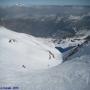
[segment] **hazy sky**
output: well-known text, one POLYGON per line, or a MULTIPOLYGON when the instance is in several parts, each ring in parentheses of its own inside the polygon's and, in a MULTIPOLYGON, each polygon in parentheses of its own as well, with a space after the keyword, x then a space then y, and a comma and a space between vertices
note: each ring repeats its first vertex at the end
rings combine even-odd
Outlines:
POLYGON ((90 5, 90 0, 0 0, 0 5, 14 5, 18 3, 22 3, 26 5, 90 5))

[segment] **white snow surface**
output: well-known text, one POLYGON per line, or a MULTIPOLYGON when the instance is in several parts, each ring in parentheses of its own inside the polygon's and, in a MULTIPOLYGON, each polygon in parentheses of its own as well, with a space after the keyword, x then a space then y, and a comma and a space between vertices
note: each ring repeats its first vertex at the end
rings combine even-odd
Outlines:
MULTIPOLYGON (((55 67, 41 71, 37 72, 21 72, 16 70, 15 72, 15 70, 11 71, 12 70, 7 70, 7 68, 4 68, 6 69, 0 67, 0 87, 1 85, 5 87, 5 86, 9 87, 8 86, 12 87, 14 86, 19 87, 19 90, 90 90, 90 42, 89 45, 84 47, 75 55, 74 54, 74 58, 69 60, 70 61, 67 61, 55 67)), ((5 65, 4 67, 6 67, 5 65)))
MULTIPOLYGON (((60 53, 55 49, 51 47, 49 47, 36 39, 36 38, 26 34, 22 34, 10 31, 4 28, 0 28, 0 87, 12 87, 14 86, 20 88, 15 90, 90 90, 90 42, 86 45, 81 48, 76 54, 67 61, 59 65, 59 63, 55 63, 53 64, 58 66, 54 67, 47 69, 43 69, 45 68, 49 68, 47 66, 48 59, 47 49, 51 50, 56 56, 57 54, 57 58, 60 53), (9 39, 14 39, 17 41, 15 42, 8 43, 9 39), (39 66, 38 70, 35 70, 34 72, 30 72, 34 69, 36 69, 37 66, 38 68, 38 65, 42 65, 41 67, 39 66), (26 67, 27 68, 22 68, 23 63, 26 67), (31 64, 36 66, 34 66, 30 67, 31 64), (35 63, 31 60, 33 60, 37 63, 35 63), (43 68, 42 70, 39 69, 43 68), (32 58, 29 57, 33 56, 32 57, 32 58), (37 45, 38 43, 38 47, 37 45), (38 53, 37 51, 38 49, 38 53), (55 53, 56 52, 58 53, 55 53), (36 57, 38 58, 35 58, 36 57), (42 60, 44 61, 41 61, 42 60)), ((62 62, 61 59, 60 62, 62 62)), ((58 62, 58 59, 57 60, 58 62)), ((52 67, 52 64, 51 65, 52 67)))
POLYGON ((62 56, 60 52, 54 48, 48 46, 39 41, 34 37, 33 36, 21 33, 17 33, 9 30, 3 27, 0 27, 0 65, 1 63, 0 68, 7 67, 7 71, 9 69, 13 69, 23 71, 30 71, 42 69, 46 69, 57 65, 61 63, 62 63, 62 58, 61 58, 62 56), (21 67, 24 65, 26 68, 21 67), (54 56, 54 57, 51 55, 49 54, 53 54, 54 56), (11 41, 11 42, 8 41, 12 40, 11 41), (16 41, 13 41, 14 40, 16 41))

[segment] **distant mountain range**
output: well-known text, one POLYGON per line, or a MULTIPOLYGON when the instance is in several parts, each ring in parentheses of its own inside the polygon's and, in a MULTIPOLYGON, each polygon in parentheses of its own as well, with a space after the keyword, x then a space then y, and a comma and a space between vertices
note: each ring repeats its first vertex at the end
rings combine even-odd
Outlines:
POLYGON ((71 37, 74 36, 78 31, 85 30, 90 30, 90 6, 57 6, 53 5, 49 6, 50 5, 44 6, 33 6, 29 7, 19 6, 15 5, 17 6, 5 7, 0 7, 0 25, 4 26, 15 31, 20 32, 31 34, 38 37, 44 37, 61 38, 71 37))

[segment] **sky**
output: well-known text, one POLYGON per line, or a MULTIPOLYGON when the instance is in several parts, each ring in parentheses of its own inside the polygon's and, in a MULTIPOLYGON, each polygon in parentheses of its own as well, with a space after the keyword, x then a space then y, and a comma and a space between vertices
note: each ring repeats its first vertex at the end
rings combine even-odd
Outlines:
POLYGON ((14 5, 18 3, 21 3, 27 6, 28 5, 90 5, 90 0, 0 0, 0 5, 5 6, 3 5, 9 6, 10 5, 14 5))

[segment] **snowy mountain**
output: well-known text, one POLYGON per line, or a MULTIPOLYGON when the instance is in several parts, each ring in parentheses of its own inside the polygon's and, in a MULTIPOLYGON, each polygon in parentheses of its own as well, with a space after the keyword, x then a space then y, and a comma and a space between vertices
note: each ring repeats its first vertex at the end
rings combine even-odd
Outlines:
POLYGON ((7 90, 5 89, 16 90, 90 90, 90 6, 64 6, 50 5, 42 6, 44 5, 38 6, 33 6, 27 7, 25 6, 21 3, 8 7, 0 7, 0 25, 4 27, 0 27, 0 89, 7 90), (14 89, 12 88, 15 87, 14 89))
POLYGON ((33 36, 21 33, 17 33, 9 30, 3 27, 0 27, 0 62, 1 62, 0 64, 0 68, 4 68, 4 67, 8 69, 13 69, 11 70, 15 69, 25 71, 23 70, 29 71, 41 69, 44 69, 55 66, 61 63, 62 63, 62 56, 60 52, 53 47, 49 47, 49 46, 44 44, 40 41, 39 41, 34 37, 33 36))
POLYGON ((0 25, 4 26, 11 30, 23 33, 26 33, 37 37, 54 38, 59 38, 57 39, 63 38, 72 37, 76 35, 76 33, 88 30, 89 32, 90 28, 90 24, 89 26, 90 20, 90 6, 64 6, 50 5, 42 6, 44 5, 38 6, 27 6, 27 7, 22 5, 22 3, 19 4, 14 6, 8 7, 0 7, 0 25))
MULTIPOLYGON (((14 32, 3 27, 0 27, 0 84, 3 86, 0 88, 7 87, 12 87, 10 88, 16 87, 21 90, 90 90, 90 42, 89 42, 78 49, 78 52, 76 53, 67 60, 66 62, 62 63, 62 55, 55 47, 52 43, 53 42, 48 43, 47 40, 43 41, 45 39, 37 38, 33 37, 33 36, 22 33, 20 33, 14 32), (53 45, 48 45, 51 44, 53 45), (57 67, 52 67, 55 66, 57 67)), ((60 42, 62 47, 65 44, 67 46, 71 44, 72 45, 83 44, 84 42, 84 40, 83 40, 85 37, 78 38, 80 39, 75 38, 63 40, 65 43, 60 42), (73 40, 75 40, 75 42, 70 42, 73 40)), ((86 38, 89 39, 89 38, 90 37, 86 38)))

